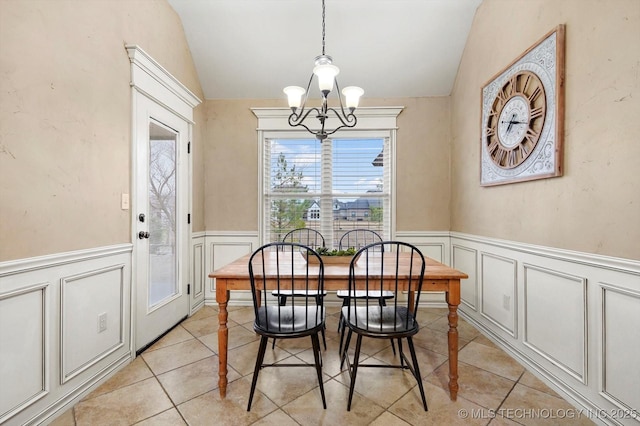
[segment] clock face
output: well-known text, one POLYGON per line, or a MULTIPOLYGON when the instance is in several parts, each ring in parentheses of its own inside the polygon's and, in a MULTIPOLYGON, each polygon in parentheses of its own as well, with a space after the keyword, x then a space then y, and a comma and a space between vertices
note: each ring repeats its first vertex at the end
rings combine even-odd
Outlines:
POLYGON ((504 82, 497 92, 491 106, 488 116, 485 129, 485 144, 490 158, 495 165, 503 169, 513 169, 522 164, 531 154, 539 141, 545 121, 547 105, 547 99, 542 81, 536 74, 530 71, 518 71, 504 82))

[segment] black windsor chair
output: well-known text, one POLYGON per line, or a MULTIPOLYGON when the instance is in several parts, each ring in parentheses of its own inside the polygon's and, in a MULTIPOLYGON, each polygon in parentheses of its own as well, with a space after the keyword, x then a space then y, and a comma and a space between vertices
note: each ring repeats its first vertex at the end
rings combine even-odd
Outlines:
POLYGON ((260 370, 266 367, 315 367, 324 409, 327 409, 323 385, 321 352, 318 334, 323 331, 325 324, 325 312, 322 298, 316 303, 306 296, 298 297, 296 291, 324 291, 324 266, 320 257, 313 249, 297 243, 276 242, 264 245, 255 251, 249 259, 249 271, 255 317, 254 331, 261 336, 258 354, 256 360, 247 411, 250 411, 253 398, 260 370), (268 338, 287 339, 310 337, 312 342, 315 364, 303 363, 293 363, 263 364, 268 338), (283 307, 276 299, 267 297, 268 286, 278 290, 292 290, 292 304, 283 307), (305 261, 302 255, 317 257, 317 263, 311 264, 305 261))
POLYGON ((359 251, 358 267, 352 259, 349 275, 349 291, 356 290, 356 268, 360 271, 357 277, 360 286, 364 285, 366 291, 374 290, 380 291, 385 287, 391 287, 395 297, 393 303, 385 306, 375 303, 370 303, 370 299, 362 299, 350 298, 350 305, 341 309, 348 332, 345 346, 341 354, 341 369, 346 361, 351 380, 347 408, 350 412, 352 399, 359 367, 398 368, 410 370, 417 382, 425 411, 428 409, 418 363, 412 338, 419 330, 416 314, 418 310, 425 269, 424 255, 414 246, 403 242, 391 241, 370 244, 359 251), (401 365, 373 364, 362 364, 359 359, 363 337, 378 339, 397 339, 401 365), (353 362, 349 361, 348 350, 349 343, 354 332, 357 337, 353 362), (403 338, 408 344, 412 362, 405 355, 402 348, 403 338), (403 292, 415 292, 415 299, 403 298, 403 292))

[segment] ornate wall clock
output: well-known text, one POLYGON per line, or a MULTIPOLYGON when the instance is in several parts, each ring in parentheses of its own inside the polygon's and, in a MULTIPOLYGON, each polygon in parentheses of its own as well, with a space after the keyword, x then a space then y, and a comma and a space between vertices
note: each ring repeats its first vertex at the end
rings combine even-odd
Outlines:
POLYGON ((559 25, 488 82, 482 89, 481 146, 481 186, 488 186, 558 176, 562 176, 562 152, 564 111, 564 47, 565 29, 564 25, 559 25))

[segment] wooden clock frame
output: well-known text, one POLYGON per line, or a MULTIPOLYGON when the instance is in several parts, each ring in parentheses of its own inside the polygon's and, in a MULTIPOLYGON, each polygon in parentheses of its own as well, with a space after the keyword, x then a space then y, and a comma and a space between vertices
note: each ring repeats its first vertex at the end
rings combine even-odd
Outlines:
POLYGON ((480 182, 481 186, 490 186, 562 176, 563 170, 565 48, 565 25, 559 25, 547 34, 486 83, 481 89, 481 125, 480 182), (538 81, 542 94, 526 94, 526 81, 538 81), (505 110, 512 99, 511 106, 516 111, 527 111, 519 114, 527 119, 517 118, 515 113, 505 122, 505 110), (518 129, 516 134, 511 134, 509 140, 503 138, 505 130, 498 127, 500 123, 510 123, 506 132, 510 134, 512 126, 518 129), (539 106, 533 104, 535 97, 537 103, 544 102, 539 106), (522 78, 526 74, 535 78, 522 78))

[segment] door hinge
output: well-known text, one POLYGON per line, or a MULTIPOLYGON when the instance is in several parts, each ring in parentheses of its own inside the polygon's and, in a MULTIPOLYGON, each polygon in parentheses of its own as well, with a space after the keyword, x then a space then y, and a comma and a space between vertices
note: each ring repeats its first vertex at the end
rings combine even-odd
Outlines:
POLYGON ((191 214, 188 214, 187 217, 187 223, 190 224, 191 224, 191 214))
POLYGON ((192 153, 191 152, 191 141, 189 141, 187 147, 188 154, 192 153))
POLYGON ((188 284, 187 287, 187 294, 190 295, 190 284, 188 284))

